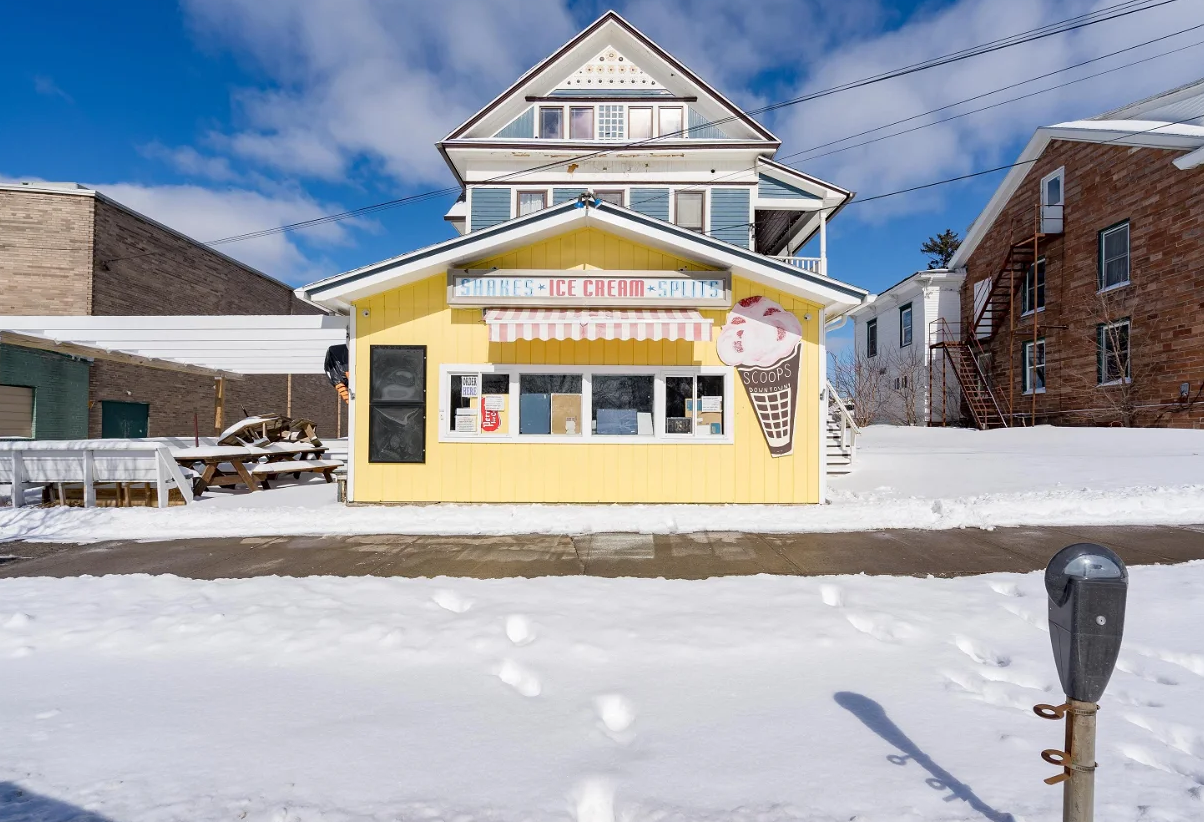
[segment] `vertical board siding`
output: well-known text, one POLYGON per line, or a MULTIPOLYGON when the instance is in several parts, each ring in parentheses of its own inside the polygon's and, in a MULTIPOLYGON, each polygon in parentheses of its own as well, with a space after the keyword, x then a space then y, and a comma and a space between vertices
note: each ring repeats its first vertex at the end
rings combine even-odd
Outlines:
POLYGON ((630 189, 628 207, 632 210, 650 217, 669 222, 670 189, 665 188, 634 187, 630 189))
POLYGON ((688 115, 688 122, 687 137, 695 139, 728 139, 727 135, 720 126, 710 124, 708 119, 691 107, 687 107, 688 115))
POLYGON ((531 106, 502 129, 496 133, 495 137, 504 139, 515 138, 531 138, 535 137, 534 126, 534 106, 531 106))
POLYGON ((745 248, 749 248, 751 214, 750 209, 750 191, 746 188, 741 189, 711 188, 711 206, 710 235, 715 238, 745 248))
POLYGON ((470 189, 470 231, 478 230, 505 222, 511 218, 511 204, 512 192, 510 188, 474 187, 470 189))
MULTIPOLYGON (((733 299, 762 294, 798 316, 804 332, 794 455, 773 460, 738 375, 733 372, 734 444, 502 443, 439 441, 440 364, 507 363, 562 365, 619 365, 720 366, 714 342, 654 341, 527 341, 520 343, 491 343, 479 309, 451 309, 446 304, 446 275, 441 275, 356 302, 357 362, 368 364, 370 345, 419 344, 428 346, 427 460, 425 464, 370 464, 367 459, 367 402, 356 403, 355 502, 587 502, 808 503, 819 500, 819 306, 735 277, 733 299)), ((707 270, 705 266, 593 229, 582 229, 477 262, 472 266, 508 268, 707 270)), ((358 396, 368 396, 369 369, 363 366, 356 374, 358 396)), ((727 317, 725 310, 704 310, 718 331, 727 317)))
POLYGON ((576 188, 553 188, 552 195, 552 205, 558 205, 571 200, 575 199, 586 192, 586 188, 582 187, 576 188))
POLYGON ((804 199, 817 200, 822 199, 815 195, 763 174, 759 174, 758 179, 758 197, 765 199, 804 199))

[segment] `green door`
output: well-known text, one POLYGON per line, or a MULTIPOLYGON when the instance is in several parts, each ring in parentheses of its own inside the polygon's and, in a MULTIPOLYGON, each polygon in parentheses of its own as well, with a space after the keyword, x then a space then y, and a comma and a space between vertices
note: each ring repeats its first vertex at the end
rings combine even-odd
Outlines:
POLYGON ((110 401, 102 401, 102 438, 143 438, 147 436, 148 429, 149 405, 145 403, 110 401))

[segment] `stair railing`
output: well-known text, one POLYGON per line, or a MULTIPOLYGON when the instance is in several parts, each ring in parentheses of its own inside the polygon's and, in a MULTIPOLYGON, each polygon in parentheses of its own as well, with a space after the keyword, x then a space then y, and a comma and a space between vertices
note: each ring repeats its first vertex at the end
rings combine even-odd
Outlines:
POLYGON ((838 411, 837 420, 839 427, 839 437, 841 452, 847 452, 851 461, 856 447, 856 441, 861 432, 861 430, 848 408, 845 399, 841 397, 829 379, 826 383, 830 408, 833 404, 838 411))
MULTIPOLYGON (((966 347, 977 384, 985 391, 1004 426, 1008 426, 1008 420, 999 404, 987 375, 982 369, 981 362, 985 357, 986 351, 972 329, 970 335, 960 335, 960 323, 951 323, 943 318, 931 321, 930 335, 933 347, 941 347, 946 349, 946 356, 951 357, 947 349, 951 346, 966 347)), ((965 396, 966 388, 962 381, 962 376, 954 362, 956 376, 965 396)))

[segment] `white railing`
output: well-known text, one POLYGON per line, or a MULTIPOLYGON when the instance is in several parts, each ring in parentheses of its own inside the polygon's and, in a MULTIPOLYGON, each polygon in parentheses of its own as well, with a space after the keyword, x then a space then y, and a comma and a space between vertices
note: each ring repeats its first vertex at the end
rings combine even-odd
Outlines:
POLYGON ((774 259, 784 262, 805 272, 821 276, 827 276, 826 265, 825 258, 819 257, 779 256, 775 256, 774 259))
POLYGON ((851 461, 856 447, 857 438, 861 431, 848 408, 848 402, 841 397, 831 382, 827 381, 826 385, 830 407, 834 406, 837 410, 837 421, 839 426, 840 444, 840 450, 848 454, 851 461))
POLYGON ((168 507, 170 489, 178 488, 186 504, 193 501, 192 489, 166 443, 122 440, 42 441, 21 440, 17 441, 0 441, 0 484, 11 485, 11 505, 15 508, 23 505, 25 486, 30 485, 65 484, 83 484, 85 508, 96 505, 95 483, 152 483, 156 486, 158 508, 168 507))

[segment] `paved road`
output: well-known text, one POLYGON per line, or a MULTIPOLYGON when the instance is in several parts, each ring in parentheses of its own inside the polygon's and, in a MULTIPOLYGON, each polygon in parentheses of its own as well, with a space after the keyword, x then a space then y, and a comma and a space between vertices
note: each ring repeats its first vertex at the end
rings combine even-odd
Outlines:
POLYGON ((178 540, 162 542, 106 542, 81 545, 17 542, 0 545, 0 577, 126 574, 172 574, 199 579, 238 578, 271 575, 526 577, 553 575, 576 575, 687 578, 756 574, 817 575, 844 574, 957 576, 1002 571, 1040 570, 1057 549, 1078 541, 1100 542, 1114 549, 1130 564, 1172 563, 1204 558, 1204 525, 1180 527, 1087 527, 972 529, 940 531, 901 530, 828 534, 794 534, 776 535, 713 532, 683 535, 598 534, 585 536, 421 537, 399 535, 178 540))

